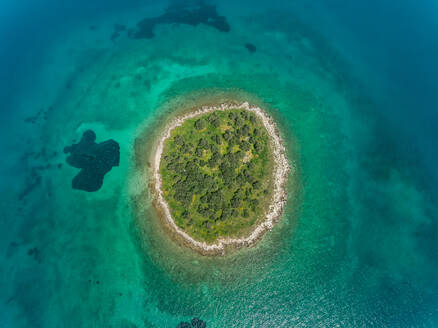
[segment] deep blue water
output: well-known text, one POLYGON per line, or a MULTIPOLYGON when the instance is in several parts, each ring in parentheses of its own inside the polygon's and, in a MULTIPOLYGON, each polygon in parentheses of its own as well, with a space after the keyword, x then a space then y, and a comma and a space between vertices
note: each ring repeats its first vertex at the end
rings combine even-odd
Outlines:
POLYGON ((207 321, 207 327, 313 327, 317 326, 438 327, 438 146, 438 4, 432 1, 273 1, 217 2, 217 12, 229 21, 229 33, 203 25, 159 24, 152 39, 133 40, 125 32, 110 41, 116 22, 133 28, 141 18, 160 16, 169 3, 162 1, 67 1, 41 0, 32 2, 3 0, 0 4, 0 145, 4 150, 0 170, 0 209, 3 214, 0 224, 0 327, 172 327, 195 316, 207 321), (230 259, 204 259, 163 243, 164 237, 152 236, 157 227, 139 228, 130 195, 134 138, 143 124, 152 136, 165 101, 207 88, 242 90, 265 103, 279 122, 297 170, 299 184, 280 225, 259 246, 230 259), (102 139, 115 138, 122 148, 121 167, 109 173, 102 190, 94 194, 72 193, 69 183, 75 172, 65 164, 62 148, 76 139, 85 128, 93 128, 102 139), (243 46, 247 41, 256 44, 257 52, 249 55, 243 46), (132 82, 140 74, 143 80, 141 88, 132 82), (32 124, 27 120, 41 113, 32 124))
MULTIPOLYGON (((411 138, 418 138, 417 146, 421 148, 428 165, 434 175, 433 159, 438 157, 437 148, 434 142, 438 102, 436 88, 438 81, 438 67, 436 60, 438 53, 438 25, 435 18, 438 11, 438 5, 432 1, 419 1, 414 4, 408 0, 395 2, 389 1, 341 1, 318 1, 311 4, 298 1, 291 5, 287 2, 276 1, 271 4, 260 3, 261 8, 286 8, 302 10, 306 16, 316 15, 316 21, 312 22, 312 27, 318 30, 341 47, 359 56, 386 78, 396 94, 387 96, 393 105, 383 114, 389 116, 394 123, 412 131, 411 138), (331 23, 337 24, 337 29, 345 30, 353 44, 344 44, 343 35, 338 36, 331 23), (319 15, 327 16, 330 21, 318 20, 319 15)), ((4 0, 1 5, 2 18, 0 38, 3 51, 0 53, 2 65, 1 76, 2 88, 1 93, 5 106, 3 111, 7 116, 14 111, 8 103, 14 101, 14 92, 24 83, 32 83, 29 79, 29 72, 38 67, 40 57, 45 53, 47 46, 63 33, 69 24, 101 15, 106 12, 134 9, 148 2, 139 0, 122 1, 50 1, 39 0, 31 4, 4 0)), ((242 10, 257 6, 255 2, 251 4, 242 3, 242 10)))

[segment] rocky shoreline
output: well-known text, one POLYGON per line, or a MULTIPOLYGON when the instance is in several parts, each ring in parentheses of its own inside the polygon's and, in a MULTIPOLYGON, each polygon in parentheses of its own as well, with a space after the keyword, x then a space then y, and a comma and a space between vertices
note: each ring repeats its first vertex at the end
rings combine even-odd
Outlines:
POLYGON ((165 127, 164 132, 160 136, 156 145, 152 163, 152 191, 154 195, 156 208, 162 213, 166 224, 177 237, 181 238, 184 243, 194 250, 204 255, 224 255, 227 248, 239 248, 245 246, 252 246, 268 231, 272 229, 275 223, 279 221, 286 203, 287 197, 286 183, 290 170, 290 166, 286 156, 285 148, 278 129, 272 118, 264 111, 258 107, 251 106, 246 102, 239 105, 228 103, 224 103, 217 106, 205 106, 198 109, 182 115, 173 120, 165 127), (274 187, 273 194, 271 203, 265 215, 265 219, 253 229, 249 236, 238 238, 224 238, 218 239, 215 243, 210 244, 196 240, 176 225, 171 215, 170 209, 164 198, 161 186, 160 164, 165 141, 169 138, 173 129, 183 124, 187 120, 214 111, 219 110, 223 111, 233 109, 241 109, 253 112, 262 122, 269 136, 272 151, 274 159, 273 181, 274 187))

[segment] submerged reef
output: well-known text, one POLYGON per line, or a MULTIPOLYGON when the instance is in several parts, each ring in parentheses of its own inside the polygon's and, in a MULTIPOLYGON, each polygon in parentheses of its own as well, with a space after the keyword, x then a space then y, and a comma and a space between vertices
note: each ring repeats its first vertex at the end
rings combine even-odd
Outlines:
POLYGON ((66 158, 66 162, 73 167, 82 169, 72 180, 72 188, 92 192, 99 190, 101 188, 105 174, 109 172, 113 167, 119 165, 120 154, 119 145, 117 142, 111 139, 100 143, 95 143, 96 135, 91 129, 84 132, 80 142, 64 148, 64 153, 71 154, 66 158))
POLYGON ((254 44, 250 43, 246 43, 245 46, 247 50, 251 53, 257 52, 256 51, 256 46, 254 44))
POLYGON ((146 18, 137 23, 137 27, 130 30, 128 34, 131 38, 138 39, 147 38, 149 39, 154 37, 154 29, 157 24, 184 24, 194 26, 201 24, 207 25, 213 27, 222 32, 228 32, 230 28, 225 16, 218 15, 215 5, 208 4, 204 1, 178 1, 172 2, 166 10, 164 14, 156 17, 146 18))
POLYGON ((206 322, 196 317, 191 320, 191 323, 187 322, 180 322, 177 326, 176 328, 206 328, 206 322))
POLYGON ((175 327, 178 328, 191 328, 193 327, 189 324, 191 323, 185 322, 181 322, 175 327))
POLYGON ((200 319, 195 317, 191 321, 192 326, 195 328, 206 328, 206 322, 200 319))

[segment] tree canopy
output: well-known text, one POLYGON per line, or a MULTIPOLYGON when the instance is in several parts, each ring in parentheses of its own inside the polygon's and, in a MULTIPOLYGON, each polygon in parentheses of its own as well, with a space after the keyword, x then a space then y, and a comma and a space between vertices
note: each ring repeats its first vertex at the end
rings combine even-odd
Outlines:
POLYGON ((230 110, 228 111, 215 111, 196 118, 186 120, 183 124, 172 131, 171 137, 166 140, 160 168, 165 198, 171 208, 172 216, 176 223, 194 237, 206 241, 211 241, 224 236, 236 235, 252 226, 263 214, 271 183, 272 158, 269 151, 269 137, 264 127, 255 114, 246 110, 230 110))

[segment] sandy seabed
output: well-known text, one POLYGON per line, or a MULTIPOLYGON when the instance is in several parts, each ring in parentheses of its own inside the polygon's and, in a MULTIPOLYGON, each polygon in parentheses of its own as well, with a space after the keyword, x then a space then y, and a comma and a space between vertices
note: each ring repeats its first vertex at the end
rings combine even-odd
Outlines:
POLYGON ((198 252, 205 255, 224 255, 227 248, 239 248, 245 246, 253 246, 268 231, 272 229, 275 223, 279 221, 287 200, 287 195, 286 186, 289 173, 291 168, 287 159, 284 144, 274 120, 263 110, 259 107, 251 106, 247 101, 238 105, 227 103, 223 103, 217 106, 205 106, 175 118, 165 127, 164 132, 160 134, 156 145, 152 163, 152 190, 156 207, 162 214, 166 224, 174 233, 178 237, 189 247, 198 252), (274 161, 273 178, 273 194, 271 203, 265 214, 264 220, 255 227, 247 237, 231 238, 220 238, 214 243, 210 244, 196 240, 176 225, 171 215, 170 208, 164 198, 162 188, 162 181, 160 173, 160 165, 164 147, 165 141, 171 136, 171 132, 177 127, 182 125, 186 120, 212 112, 217 110, 224 111, 233 109, 240 109, 247 110, 254 113, 262 122, 269 136, 270 144, 274 161))

